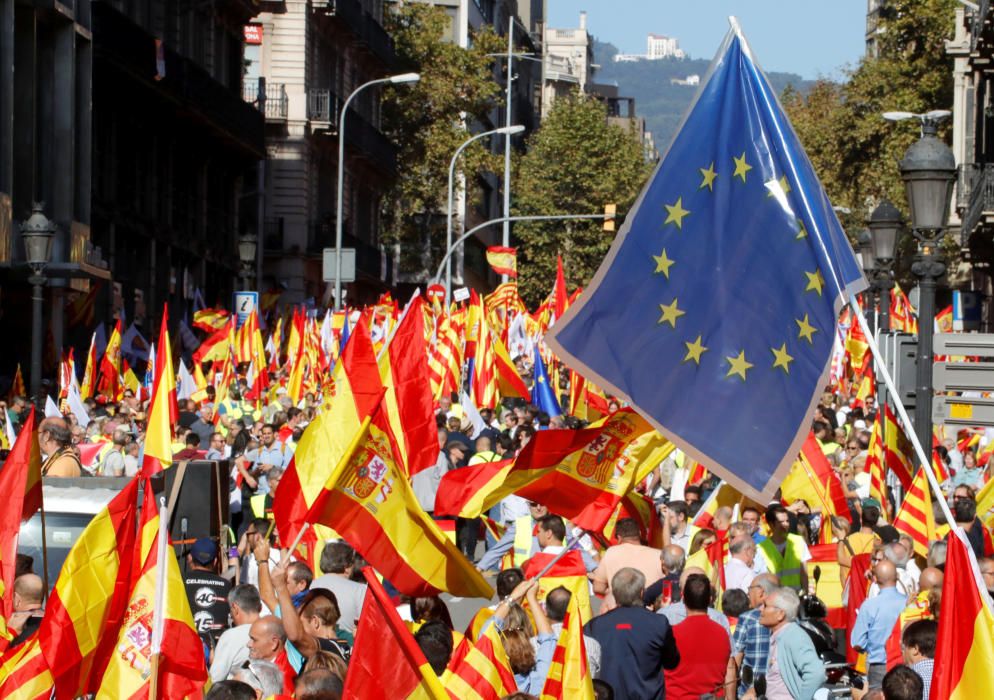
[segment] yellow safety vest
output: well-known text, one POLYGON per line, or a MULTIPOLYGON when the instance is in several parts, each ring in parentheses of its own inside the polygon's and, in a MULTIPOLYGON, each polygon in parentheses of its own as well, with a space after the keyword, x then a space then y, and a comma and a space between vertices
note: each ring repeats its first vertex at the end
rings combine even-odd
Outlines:
POLYGON ((521 565, 531 557, 534 534, 533 533, 535 523, 530 515, 520 517, 515 520, 515 534, 512 551, 502 557, 501 566, 502 570, 521 565))
POLYGON ((773 573, 779 577, 781 586, 801 589, 801 571, 802 563, 800 557, 803 545, 803 540, 799 535, 788 534, 783 557, 770 537, 759 543, 759 547, 762 551, 768 565, 773 573))
POLYGON ((270 494, 255 494, 250 499, 250 505, 252 513, 255 518, 267 518, 271 517, 266 514, 266 497, 270 494))

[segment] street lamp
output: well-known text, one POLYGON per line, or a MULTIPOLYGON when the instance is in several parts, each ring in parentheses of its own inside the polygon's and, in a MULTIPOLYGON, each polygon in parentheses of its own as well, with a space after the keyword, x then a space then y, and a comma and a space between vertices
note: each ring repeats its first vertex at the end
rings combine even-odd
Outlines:
POLYGON ((871 250, 870 255, 874 261, 873 286, 880 294, 881 301, 880 309, 879 330, 889 331, 890 291, 894 285, 891 272, 896 252, 897 239, 903 224, 903 220, 900 212, 889 200, 883 200, 874 210, 867 222, 871 241, 871 250))
POLYGON ((956 173, 955 159, 950 149, 937 138, 937 119, 940 115, 922 115, 921 138, 908 149, 898 166, 905 184, 909 203, 912 235, 919 241, 919 249, 912 266, 912 273, 919 278, 919 336, 916 375, 915 429, 922 445, 932 444, 931 411, 932 407, 933 331, 937 280, 945 273, 945 266, 937 247, 948 219, 952 191, 956 173))
MULTIPOLYGON (((873 254, 872 238, 870 232, 864 229, 857 235, 857 254, 863 271, 868 280, 872 280, 875 272, 875 260, 873 254)), ((875 328, 875 313, 878 298, 876 286, 871 283, 867 296, 869 300, 865 308, 865 315, 871 331, 875 328)))
POLYGON ((28 280, 32 287, 32 339, 30 385, 30 394, 36 401, 40 390, 41 376, 43 293, 43 287, 46 281, 44 271, 50 260, 56 230, 56 225, 43 214, 43 203, 33 203, 31 216, 21 224, 20 229, 24 244, 26 261, 32 272, 28 280))
MULTIPOLYGON (((453 223, 454 175, 456 163, 462 151, 472 143, 485 137, 496 134, 502 134, 509 137, 513 135, 524 131, 525 127, 521 125, 512 125, 480 133, 471 137, 458 147, 450 162, 448 175, 447 198, 447 251, 452 245, 453 223)), ((446 268, 446 301, 451 300, 452 280, 451 259, 449 257, 446 268)))
POLYGON ((342 244, 344 183, 344 137, 345 119, 349 105, 359 92, 371 86, 383 84, 404 84, 417 82, 421 79, 419 73, 405 73, 366 82, 354 90, 344 102, 340 111, 338 123, 337 202, 335 248, 336 253, 335 274, 335 311, 341 310, 342 244))
POLYGON ((242 279, 242 289, 248 289, 249 285, 249 280, 255 267, 257 248, 257 237, 253 234, 248 233, 241 235, 238 241, 238 252, 240 263, 240 275, 242 279))

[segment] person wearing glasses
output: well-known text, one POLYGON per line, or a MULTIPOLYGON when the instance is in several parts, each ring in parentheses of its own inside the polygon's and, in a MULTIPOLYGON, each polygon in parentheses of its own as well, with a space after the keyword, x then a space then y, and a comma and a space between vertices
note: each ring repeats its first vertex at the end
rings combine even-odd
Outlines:
MULTIPOLYGON (((779 580, 775 575, 766 573, 755 577, 746 591, 751 608, 739 616, 732 639, 732 648, 733 658, 740 673, 742 668, 749 667, 752 671, 754 677, 765 675, 768 661, 770 638, 770 632, 768 628, 759 623, 762 607, 767 595, 779 587, 779 580)), ((740 684, 740 695, 750 689, 746 685, 740 684)))
MULTIPOLYGON (((779 588, 767 594, 760 613, 760 623, 770 631, 770 646, 766 674, 766 698, 793 698, 799 700, 811 700, 826 678, 824 667, 809 637, 800 626, 795 623, 800 605, 799 595, 791 588, 779 588)), ((755 692, 750 690, 742 697, 755 698, 755 692)))

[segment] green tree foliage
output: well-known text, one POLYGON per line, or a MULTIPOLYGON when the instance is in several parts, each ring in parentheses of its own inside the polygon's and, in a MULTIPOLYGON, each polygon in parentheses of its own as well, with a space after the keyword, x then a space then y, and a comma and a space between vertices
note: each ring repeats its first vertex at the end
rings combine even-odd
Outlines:
MULTIPOLYGON (((556 101, 537 132, 529 139, 526 152, 517 163, 513 194, 515 215, 583 214, 602 213, 605 204, 616 202, 620 219, 633 202, 650 170, 635 132, 607 122, 606 107, 595 99, 574 95, 556 101)), ((613 234, 602 231, 602 221, 578 221, 530 222, 515 224, 514 233, 519 240, 519 288, 524 299, 531 305, 537 305, 550 292, 556 272, 556 255, 562 255, 569 287, 586 286, 613 241, 613 234)))
POLYGON ((839 84, 821 80, 815 84, 806 96, 788 88, 781 97, 786 110, 821 180, 834 204, 852 212, 840 217, 851 237, 862 229, 865 218, 880 199, 887 198, 906 213, 907 203, 897 164, 906 150, 919 136, 918 122, 912 120, 895 123, 884 120, 880 114, 887 111, 926 112, 933 109, 951 109, 953 93, 953 59, 946 54, 945 42, 953 38, 956 0, 888 0, 880 9, 880 30, 876 36, 879 49, 877 57, 865 57, 847 74, 845 82, 839 84))
MULTIPOLYGON (((398 177, 384 199, 381 236, 385 243, 400 243, 402 252, 401 271, 421 271, 444 255, 448 168, 453 154, 468 137, 466 126, 483 119, 497 106, 501 90, 494 73, 494 58, 488 54, 502 51, 502 42, 489 27, 474 35, 469 50, 445 40, 450 21, 442 8, 419 3, 405 3, 386 16, 387 29, 394 39, 400 70, 420 72, 420 82, 385 90, 383 104, 384 129, 398 145, 398 177)), ((495 169, 495 162, 483 143, 477 142, 463 151, 460 167, 470 182, 474 174, 495 169)))

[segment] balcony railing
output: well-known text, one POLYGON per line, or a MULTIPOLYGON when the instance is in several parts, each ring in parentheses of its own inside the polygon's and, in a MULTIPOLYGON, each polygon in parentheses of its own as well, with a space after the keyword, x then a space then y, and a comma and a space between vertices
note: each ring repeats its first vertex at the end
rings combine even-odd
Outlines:
POLYGON ((986 215, 994 217, 994 163, 975 165, 969 193, 969 203, 962 218, 962 235, 964 244, 986 215))
POLYGON ((267 120, 276 121, 285 121, 288 116, 288 97, 284 84, 267 82, 265 78, 254 80, 246 81, 243 87, 243 98, 264 114, 267 120))
MULTIPOLYGON (((392 171, 396 166, 396 147, 362 114, 350 105, 347 115, 345 132, 346 145, 357 149, 385 170, 392 171)), ((323 128, 336 133, 339 131, 339 117, 343 101, 330 89, 313 88, 308 91, 308 117, 315 128, 323 128)))
POLYGON ((340 104, 337 98, 329 89, 317 88, 310 88, 308 92, 308 120, 327 124, 330 129, 337 130, 337 124, 340 104))
POLYGON ((396 60, 395 46, 392 39, 377 19, 363 8, 358 0, 312 0, 312 7, 325 13, 337 19, 348 28, 358 41, 387 66, 393 66, 396 60))

